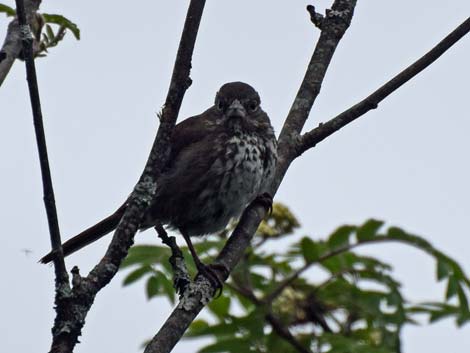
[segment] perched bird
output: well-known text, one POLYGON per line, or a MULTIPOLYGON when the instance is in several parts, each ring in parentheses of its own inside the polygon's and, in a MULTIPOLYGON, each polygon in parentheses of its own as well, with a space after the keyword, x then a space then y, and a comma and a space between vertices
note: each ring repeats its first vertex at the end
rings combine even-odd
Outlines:
MULTIPOLYGON (((206 272, 207 268, 199 259, 189 237, 214 233, 225 228, 231 219, 239 217, 246 206, 258 196, 264 193, 272 180, 277 159, 277 142, 268 115, 262 110, 258 93, 248 84, 241 82, 232 82, 223 85, 216 94, 214 105, 200 115, 191 117, 176 125, 170 144, 171 150, 169 159, 157 183, 157 190, 151 205, 144 217, 141 230, 160 224, 165 224, 181 233, 186 241, 199 271, 206 272)), ((72 238, 63 244, 63 251, 66 256, 95 241, 115 229, 126 209, 125 203, 117 211, 100 222, 72 238)), ((42 257, 41 262, 48 263, 54 259, 54 252, 42 257)))

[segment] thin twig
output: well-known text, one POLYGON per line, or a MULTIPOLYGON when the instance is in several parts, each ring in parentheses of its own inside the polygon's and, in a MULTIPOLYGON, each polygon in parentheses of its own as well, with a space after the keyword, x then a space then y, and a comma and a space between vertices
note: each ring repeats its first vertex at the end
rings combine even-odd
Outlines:
POLYGON ((159 237, 162 241, 162 243, 170 247, 172 254, 169 259, 171 265, 173 270, 173 284, 177 292, 181 296, 187 287, 192 281, 186 266, 183 254, 181 250, 178 246, 176 242, 176 238, 173 236, 169 237, 167 233, 162 224, 159 223, 154 227, 159 237))
MULTIPOLYGON (((71 296, 65 305, 68 317, 55 320, 53 331, 52 353, 68 353, 72 352, 78 340, 87 315, 98 292, 112 280, 133 242, 133 238, 139 226, 145 212, 149 206, 155 192, 158 178, 167 161, 169 153, 169 143, 181 104, 185 93, 191 82, 189 76, 193 51, 205 2, 201 0, 191 0, 188 10, 182 34, 171 80, 157 135, 142 175, 133 192, 126 203, 126 210, 118 226, 104 257, 100 261, 85 278, 80 277, 77 268, 74 274, 74 285, 71 296)), ((58 313, 62 308, 57 308, 58 313)))
POLYGON ((225 286, 226 286, 232 290, 243 296, 248 299, 254 304, 258 306, 264 305, 263 304, 253 292, 253 291, 234 283, 226 283, 225 286))
POLYGON ((283 326, 282 322, 278 319, 271 313, 266 315, 266 319, 270 324, 274 331, 281 337, 291 344, 298 352, 303 353, 312 353, 312 351, 303 345, 297 340, 295 336, 293 336, 289 329, 283 326))
MULTIPOLYGON (((303 127, 308 118, 314 103, 320 92, 323 81, 330 63, 338 45, 351 23, 357 0, 335 0, 330 10, 326 10, 326 15, 323 19, 321 27, 321 32, 302 82, 288 114, 280 134, 278 152, 279 157, 275 177, 273 183, 273 191, 277 190, 292 161, 296 158, 297 154, 298 141, 303 127)), ((309 13, 311 9, 309 5, 308 9, 309 13)), ((275 191, 270 194, 274 195, 275 191)))
POLYGON ((250 277, 249 269, 245 266, 243 273, 244 277, 240 278, 237 276, 232 275, 231 279, 233 283, 231 284, 227 284, 231 289, 246 297, 256 305, 261 306, 265 303, 257 297, 253 290, 251 280, 247 277, 250 277))
POLYGON ((287 287, 293 283, 301 274, 314 265, 325 261, 332 257, 351 250, 355 248, 366 244, 388 242, 403 242, 410 245, 421 249, 418 245, 408 242, 404 239, 395 238, 384 235, 379 235, 372 238, 363 240, 355 243, 342 246, 335 249, 322 255, 315 260, 307 263, 298 269, 285 279, 269 294, 262 300, 268 303, 272 301, 287 287))
POLYGON ((49 228, 52 251, 58 255, 54 257, 54 264, 56 280, 56 296, 61 295, 61 291, 69 288, 68 277, 62 251, 61 240, 51 174, 47 150, 39 92, 33 53, 33 40, 29 24, 28 24, 23 0, 16 0, 17 14, 26 66, 27 79, 33 115, 34 124, 41 169, 44 199, 49 228))
POLYGON ((254 304, 259 307, 264 306, 268 307, 269 313, 265 317, 266 321, 270 324, 273 329, 280 337, 284 339, 300 352, 303 353, 311 353, 311 351, 304 347, 291 333, 288 328, 285 327, 278 318, 275 317, 270 308, 272 303, 267 303, 259 299, 251 289, 245 286, 242 286, 241 283, 233 284, 225 284, 234 291, 243 296, 254 304))
POLYGON ((321 30, 323 27, 324 16, 316 12, 316 10, 314 6, 312 5, 308 5, 307 8, 306 8, 310 15, 310 19, 313 24, 318 28, 321 30))
POLYGON ((321 124, 316 128, 305 134, 301 137, 297 155, 300 155, 307 150, 311 148, 345 126, 371 110, 377 108, 379 103, 434 62, 443 54, 464 36, 470 32, 470 17, 454 30, 433 48, 423 56, 370 95, 358 103, 327 122, 321 124))
POLYGON ((269 302, 273 301, 278 295, 280 295, 285 288, 292 284, 293 281, 297 279, 300 275, 312 266, 316 264, 320 263, 332 257, 344 252, 351 250, 356 247, 363 244, 382 241, 391 241, 396 240, 389 238, 374 238, 369 240, 365 240, 360 243, 357 243, 344 246, 331 251, 321 256, 314 261, 308 262, 304 265, 298 269, 285 279, 269 294, 264 298, 264 301, 269 302))

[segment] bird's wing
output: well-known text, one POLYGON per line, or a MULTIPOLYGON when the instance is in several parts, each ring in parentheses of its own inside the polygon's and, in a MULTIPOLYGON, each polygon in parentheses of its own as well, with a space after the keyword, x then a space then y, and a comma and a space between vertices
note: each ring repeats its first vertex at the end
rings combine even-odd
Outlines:
POLYGON ((204 139, 210 132, 214 130, 215 126, 212 122, 214 120, 212 116, 212 109, 208 109, 200 115, 194 116, 186 119, 176 125, 170 142, 171 150, 167 168, 171 168, 173 164, 178 158, 179 154, 188 147, 204 139))
POLYGON ((156 194, 143 223, 144 228, 154 225, 156 219, 164 223, 171 221, 175 224, 185 223, 178 221, 178 217, 187 218, 191 210, 189 206, 194 207, 194 202, 205 189, 212 188, 218 189, 217 183, 222 179, 215 175, 216 171, 211 167, 220 154, 220 150, 226 137, 224 133, 219 133, 209 124, 204 124, 200 121, 201 117, 193 117, 182 122, 179 129, 175 129, 170 160, 158 181, 156 194))

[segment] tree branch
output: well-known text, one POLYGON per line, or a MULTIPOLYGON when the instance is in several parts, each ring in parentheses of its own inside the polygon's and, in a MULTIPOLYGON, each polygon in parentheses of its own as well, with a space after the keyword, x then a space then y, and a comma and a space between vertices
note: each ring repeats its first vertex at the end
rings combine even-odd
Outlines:
POLYGON ((173 236, 169 237, 167 233, 162 224, 158 223, 154 228, 156 231, 163 244, 167 245, 171 250, 172 255, 170 256, 169 261, 172 268, 173 274, 173 285, 176 290, 178 294, 182 295, 187 286, 191 283, 191 278, 187 269, 183 254, 181 250, 178 246, 176 242, 176 238, 173 236))
POLYGON ((282 338, 287 342, 293 346, 296 350, 302 353, 311 353, 311 351, 302 345, 292 334, 288 328, 284 326, 280 320, 271 312, 271 302, 266 302, 263 300, 258 299, 252 290, 248 288, 241 285, 240 283, 232 284, 227 283, 226 285, 234 291, 243 296, 249 300, 258 307, 265 306, 268 308, 268 313, 265 317, 266 321, 270 324, 274 332, 275 332, 282 338))
POLYGON ((404 84, 422 71, 430 65, 465 35, 470 32, 470 17, 459 26, 422 57, 397 75, 362 101, 353 106, 327 122, 321 124, 316 128, 305 134, 301 137, 298 149, 298 155, 313 147, 340 129, 371 110, 377 108, 379 103, 404 84))
POLYGON ((66 268, 62 251, 61 240, 51 174, 48 157, 39 92, 33 53, 33 40, 23 0, 16 0, 17 14, 17 24, 20 35, 20 44, 22 44, 25 60, 28 85, 33 115, 37 146, 39 155, 45 205, 51 241, 52 249, 57 255, 54 259, 54 263, 56 282, 56 303, 64 293, 70 290, 66 268))
MULTIPOLYGON (((385 235, 378 235, 372 238, 359 241, 355 243, 342 246, 328 252, 319 257, 315 260, 305 264, 292 273, 274 288, 271 293, 264 298, 261 299, 262 302, 268 303, 273 301, 277 296, 281 294, 284 289, 292 284, 298 277, 312 266, 325 261, 332 257, 336 256, 340 254, 354 249, 357 247, 368 244, 388 242, 401 242, 415 247, 420 250, 423 249, 419 246, 403 239, 395 238, 385 235)), ((339 272, 333 276, 335 276, 354 272, 349 269, 343 272, 339 272)))
MULTIPOLYGON (((20 26, 16 17, 9 24, 4 42, 0 51, 0 85, 1 87, 14 62, 21 52, 22 48, 22 44, 20 30, 20 26)), ((32 20, 35 16, 41 2, 41 0, 24 0, 26 23, 32 24, 32 20)))
POLYGON ((311 353, 311 351, 302 345, 292 334, 288 328, 284 326, 280 320, 271 312, 271 303, 266 303, 265 301, 258 299, 251 289, 241 286, 238 282, 235 286, 228 283, 226 285, 239 294, 243 296, 249 300, 258 307, 262 306, 266 306, 269 310, 265 317, 266 321, 270 324, 274 331, 282 338, 294 347, 298 351, 302 353, 311 353))
MULTIPOLYGON (((275 194, 289 165, 296 156, 297 139, 308 116, 315 99, 318 94, 329 63, 340 40, 349 26, 357 0, 335 0, 330 11, 328 10, 322 27, 322 31, 303 81, 281 132, 278 151, 279 157, 275 179, 270 189, 271 196, 275 194)), ((204 278, 198 277, 181 300, 178 306, 171 314, 159 331, 152 339, 143 353, 168 353, 180 339, 186 330, 214 293, 210 288, 207 292, 208 283, 204 278)), ((247 207, 240 220, 215 262, 223 265, 231 272, 242 257, 261 221, 266 215, 267 211, 263 205, 255 201, 247 207)), ((221 273, 220 277, 225 279, 226 274, 221 273)))
POLYGON ((266 319, 270 324, 274 331, 281 337, 293 346, 298 352, 303 353, 312 353, 312 351, 303 346, 292 334, 287 327, 284 327, 282 323, 271 313, 266 315, 266 319))
POLYGON ((112 280, 133 242, 133 238, 139 226, 145 212, 154 196, 157 181, 161 171, 167 160, 169 153, 169 143, 184 95, 191 82, 189 77, 191 66, 191 61, 200 22, 205 4, 205 0, 191 0, 188 10, 169 88, 156 138, 142 175, 133 192, 127 201, 127 207, 104 257, 100 261, 85 278, 81 277, 77 268, 73 268, 73 290, 64 306, 68 316, 56 320, 53 329, 53 339, 51 352, 72 352, 80 334, 87 314, 98 292, 112 280))
MULTIPOLYGON (((313 105, 320 92, 321 86, 334 53, 342 37, 349 27, 351 22, 356 4, 357 0, 335 0, 331 9, 326 10, 326 15, 322 20, 320 36, 309 64, 306 73, 289 112, 279 137, 279 148, 278 150, 280 155, 277 173, 274 182, 274 188, 278 188, 282 179, 290 164, 297 155, 296 151, 298 139, 304 125, 307 120, 313 105)), ((314 9, 308 5, 307 9, 311 16, 314 9)))

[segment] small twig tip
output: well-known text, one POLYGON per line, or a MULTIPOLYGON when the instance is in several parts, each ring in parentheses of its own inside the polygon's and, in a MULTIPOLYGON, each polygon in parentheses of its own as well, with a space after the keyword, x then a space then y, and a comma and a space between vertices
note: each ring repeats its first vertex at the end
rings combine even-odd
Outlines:
POLYGON ((324 21, 324 16, 316 12, 315 6, 311 5, 307 5, 306 10, 309 12, 311 21, 315 26, 321 30, 322 30, 324 21))

